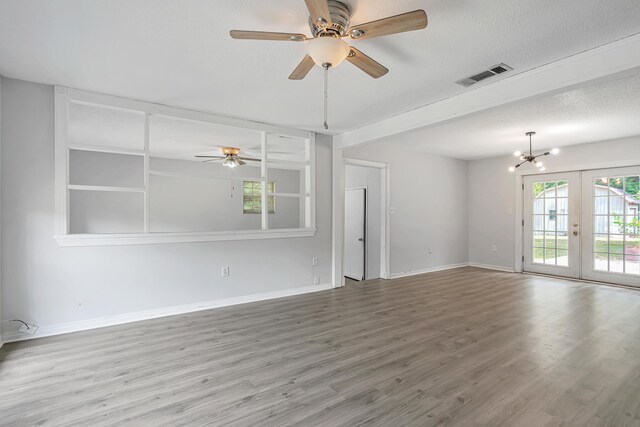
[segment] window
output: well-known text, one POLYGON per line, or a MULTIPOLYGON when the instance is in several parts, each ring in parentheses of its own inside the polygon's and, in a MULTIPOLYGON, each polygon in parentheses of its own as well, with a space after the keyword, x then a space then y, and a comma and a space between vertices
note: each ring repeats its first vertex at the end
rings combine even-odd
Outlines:
MULTIPOLYGON (((243 214, 262 214, 261 204, 262 206, 262 183, 259 181, 244 181, 243 186, 243 214)), ((275 196, 271 195, 267 197, 268 211, 269 214, 275 214, 275 196)), ((275 193, 275 182, 272 181, 268 183, 268 193, 275 193)))
POLYGON ((56 241, 63 246, 111 245, 187 242, 314 236, 315 229, 315 133, 308 132, 72 89, 56 86, 55 91, 55 137, 56 241), (243 161, 234 168, 223 162, 232 155, 243 161), (267 209, 262 209, 263 187, 267 190, 267 209), (279 192, 275 193, 275 181, 279 192))

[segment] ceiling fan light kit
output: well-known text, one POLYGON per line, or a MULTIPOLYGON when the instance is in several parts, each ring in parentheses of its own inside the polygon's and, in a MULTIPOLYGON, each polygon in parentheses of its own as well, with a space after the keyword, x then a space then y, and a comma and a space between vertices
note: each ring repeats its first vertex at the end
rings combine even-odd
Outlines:
POLYGON ((522 165, 528 162, 534 164, 538 169, 541 172, 545 171, 546 169, 543 162, 537 160, 537 158, 546 156, 551 154, 555 155, 559 153, 560 150, 558 148, 554 148, 548 152, 545 152, 537 155, 533 155, 532 148, 532 136, 536 134, 536 132, 531 131, 524 134, 529 137, 529 154, 524 154, 520 151, 514 152, 514 156, 518 157, 521 161, 520 163, 509 167, 508 171, 513 172, 522 165))
POLYGON ((246 164, 246 161, 260 162, 260 159, 244 157, 240 157, 240 148, 234 147, 221 147, 220 149, 223 155, 222 156, 200 155, 194 156, 197 158, 205 158, 204 162, 210 162, 222 160, 222 166, 230 168, 235 168, 246 164))
POLYGON ((371 58, 345 42, 343 38, 360 39, 371 38, 422 29, 426 27, 428 23, 427 16, 424 10, 418 10, 354 26, 350 25, 350 8, 345 4, 336 0, 304 0, 310 13, 309 20, 309 25, 313 38, 308 38, 305 34, 292 33, 268 32, 233 30, 229 33, 235 39, 285 41, 302 42, 308 40, 307 54, 289 77, 290 80, 303 80, 315 64, 324 69, 324 128, 328 129, 327 119, 328 87, 328 70, 341 64, 345 59, 372 77, 377 78, 384 76, 389 70, 371 58))

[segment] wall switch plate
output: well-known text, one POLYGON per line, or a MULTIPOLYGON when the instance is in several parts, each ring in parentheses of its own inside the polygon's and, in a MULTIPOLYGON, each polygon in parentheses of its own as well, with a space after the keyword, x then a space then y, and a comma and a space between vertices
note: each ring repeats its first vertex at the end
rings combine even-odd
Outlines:
POLYGON ((318 259, 317 257, 313 257, 312 260, 312 265, 314 266, 318 266, 318 259))
POLYGON ((492 245, 491 250, 493 252, 497 252, 497 247, 496 245, 492 245))
POLYGON ((391 207, 389 211, 390 216, 391 215, 395 215, 396 211, 394 207, 391 207))
POLYGON ((222 277, 228 277, 229 275, 229 267, 227 266, 223 267, 222 268, 222 277))
POLYGON ((32 335, 37 331, 38 327, 39 326, 29 324, 27 325, 22 324, 18 330, 20 332, 25 334, 32 335))
POLYGON ((320 277, 318 276, 314 276, 314 285, 319 285, 320 283, 320 277))

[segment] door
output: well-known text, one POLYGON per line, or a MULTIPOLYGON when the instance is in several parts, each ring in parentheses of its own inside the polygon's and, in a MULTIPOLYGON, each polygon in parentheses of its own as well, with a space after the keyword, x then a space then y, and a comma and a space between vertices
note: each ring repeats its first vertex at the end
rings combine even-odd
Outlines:
POLYGON ((524 177, 524 267, 525 271, 574 278, 580 278, 580 172, 575 172, 528 176, 524 177))
POLYGON ((639 214, 640 198, 640 166, 634 167, 587 171, 583 172, 582 181, 582 209, 585 231, 582 260, 583 272, 582 276, 586 279, 633 286, 640 286, 640 218, 639 214))
POLYGON ((344 244, 345 248, 344 257, 344 276, 356 280, 363 280, 365 276, 365 241, 366 219, 366 188, 345 189, 345 231, 344 244))

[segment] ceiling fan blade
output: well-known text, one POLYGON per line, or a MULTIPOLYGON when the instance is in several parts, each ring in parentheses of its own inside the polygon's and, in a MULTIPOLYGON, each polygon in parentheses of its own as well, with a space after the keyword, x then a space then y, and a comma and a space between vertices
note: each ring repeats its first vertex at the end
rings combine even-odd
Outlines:
POLYGON ((246 161, 250 161, 261 162, 261 159, 253 158, 242 157, 238 157, 236 158, 242 160, 246 161))
POLYGON ((410 31, 422 29, 426 27, 428 23, 427 15, 423 9, 410 12, 378 20, 350 27, 348 31, 349 35, 354 39, 365 39, 388 35, 410 31))
POLYGON ((388 73, 388 69, 363 53, 357 49, 351 46, 351 51, 349 56, 345 59, 354 65, 359 68, 370 76, 374 78, 378 78, 383 76, 388 73))
POLYGON ((316 25, 323 26, 323 25, 328 27, 332 25, 329 8, 328 1, 326 0, 305 0, 306 5, 310 13, 312 20, 316 25))
POLYGON ((241 166, 242 165, 246 165, 246 162, 245 162, 239 158, 237 158, 235 159, 237 164, 241 166))
POLYGON ((308 38, 304 34, 292 33, 269 32, 234 30, 230 30, 230 36, 235 39, 254 40, 288 41, 304 41, 308 38))
POLYGON ((290 80, 303 80, 315 64, 312 58, 307 54, 294 70, 289 77, 290 80))
POLYGON ((196 155, 193 157, 200 158, 218 159, 223 159, 226 157, 222 156, 218 156, 200 155, 196 155))

